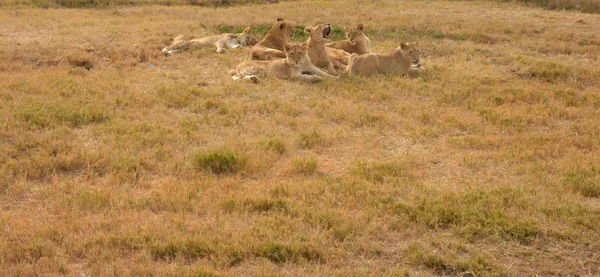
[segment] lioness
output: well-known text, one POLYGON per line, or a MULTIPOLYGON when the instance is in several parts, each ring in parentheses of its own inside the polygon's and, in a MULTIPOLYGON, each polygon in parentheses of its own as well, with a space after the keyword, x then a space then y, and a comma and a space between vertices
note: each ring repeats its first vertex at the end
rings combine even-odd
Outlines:
POLYGON ((421 70, 425 69, 420 64, 420 56, 419 41, 412 43, 407 43, 401 42, 400 46, 387 55, 372 53, 364 54, 362 55, 352 54, 346 71, 350 75, 369 75, 378 73, 383 74, 395 74, 399 75, 406 74, 412 69, 421 70))
POLYGON ((288 23, 283 20, 282 18, 278 18, 277 21, 271 28, 263 40, 260 41, 253 46, 251 50, 251 58, 254 60, 270 60, 282 58, 286 58, 286 55, 283 51, 288 39, 294 35, 295 31, 294 27, 288 23))
POLYGON ((364 27, 362 23, 356 26, 351 28, 345 28, 346 40, 337 41, 329 43, 325 46, 333 48, 341 49, 351 54, 355 53, 360 55, 371 52, 371 42, 364 33, 364 27))
POLYGON ((246 46, 251 46, 255 44, 257 40, 250 32, 250 27, 247 27, 242 33, 234 34, 228 33, 200 38, 194 38, 190 36, 182 35, 176 37, 171 45, 162 49, 163 54, 169 55, 186 50, 195 49, 207 46, 216 46, 216 53, 224 53, 226 49, 239 48, 246 46))
POLYGON ((306 44, 287 44, 283 47, 287 58, 267 61, 258 61, 254 60, 246 61, 237 66, 236 70, 231 72, 234 80, 247 79, 257 82, 259 77, 267 76, 282 79, 295 79, 308 82, 319 82, 324 77, 340 78, 331 75, 313 65, 306 53, 307 48, 306 44), (314 75, 302 74, 306 72, 314 75))
POLYGON ((335 68, 345 69, 349 59, 350 54, 341 49, 327 48, 325 46, 326 41, 331 38, 331 28, 330 24, 324 25, 320 24, 313 27, 305 27, 304 33, 309 35, 307 42, 307 54, 313 64, 318 67, 325 69, 331 74, 337 74, 335 68))

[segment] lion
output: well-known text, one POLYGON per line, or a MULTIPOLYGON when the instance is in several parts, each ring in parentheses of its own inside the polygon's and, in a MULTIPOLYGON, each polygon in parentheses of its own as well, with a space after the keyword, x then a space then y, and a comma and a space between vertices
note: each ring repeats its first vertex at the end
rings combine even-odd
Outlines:
POLYGON ((331 28, 330 24, 324 25, 320 24, 313 27, 305 27, 304 33, 309 35, 307 42, 307 54, 311 61, 315 66, 326 70, 331 74, 337 74, 335 68, 345 69, 349 59, 350 54, 341 49, 327 48, 325 47, 326 41, 331 38, 331 28))
POLYGON ((350 60, 346 72, 350 75, 370 75, 379 73, 380 74, 390 74, 403 75, 408 73, 412 70, 416 70, 420 71, 424 70, 420 63, 420 46, 419 41, 412 43, 407 43, 401 42, 400 46, 387 55, 375 53, 369 53, 361 55, 355 54, 351 54, 350 60))
POLYGON ((250 51, 251 59, 256 60, 271 60, 275 59, 286 58, 286 54, 284 52, 284 48, 289 38, 293 37, 295 30, 294 26, 286 22, 282 18, 278 18, 276 23, 271 28, 264 38, 253 46, 250 51))
POLYGON ((328 47, 337 49, 341 49, 351 54, 355 53, 360 55, 372 52, 371 51, 371 42, 368 37, 364 34, 364 27, 362 23, 356 26, 351 28, 345 28, 346 38, 348 39, 332 42, 325 45, 328 47))
POLYGON ((302 44, 286 44, 284 47, 285 59, 280 59, 265 61, 260 61, 254 60, 246 61, 237 66, 236 70, 231 71, 234 80, 247 79, 258 82, 259 78, 266 76, 282 79, 297 80, 308 82, 317 82, 321 81, 323 77, 340 78, 332 75, 314 66, 307 55, 307 47, 305 43, 302 44), (311 75, 305 74, 310 73, 311 75))
POLYGON ((162 49, 163 54, 168 55, 191 49, 195 49, 207 46, 216 46, 216 53, 224 53, 226 49, 240 48, 246 46, 253 46, 257 40, 250 32, 250 27, 247 27, 242 33, 236 34, 228 33, 200 38, 195 38, 190 36, 184 35, 177 36, 171 45, 162 49))

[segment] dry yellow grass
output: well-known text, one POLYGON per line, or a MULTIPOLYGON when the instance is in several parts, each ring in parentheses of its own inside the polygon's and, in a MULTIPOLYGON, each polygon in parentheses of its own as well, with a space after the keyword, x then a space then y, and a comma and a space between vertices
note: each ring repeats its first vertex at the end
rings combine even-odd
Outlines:
POLYGON ((96 9, 54 9, 4 8, 0 10, 0 230, 0 276, 390 276, 472 275, 481 276, 600 276, 600 36, 600 16, 566 11, 547 11, 509 3, 425 1, 348 1, 291 1, 268 6, 254 5, 214 9, 193 7, 139 7, 96 9), (177 34, 205 35, 252 25, 260 37, 278 16, 301 26, 330 22, 339 40, 341 27, 364 23, 375 52, 388 52, 402 40, 421 39, 424 73, 414 76, 346 77, 317 84, 269 80, 257 85, 232 81, 226 73, 246 57, 244 50, 232 50, 220 56, 211 48, 164 57, 159 51, 177 34))

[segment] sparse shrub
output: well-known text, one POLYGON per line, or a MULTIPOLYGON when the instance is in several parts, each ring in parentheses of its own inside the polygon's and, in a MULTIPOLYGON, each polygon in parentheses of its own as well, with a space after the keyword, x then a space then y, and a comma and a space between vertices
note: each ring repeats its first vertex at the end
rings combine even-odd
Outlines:
POLYGON ((132 156, 114 157, 110 162, 110 167, 114 176, 118 178, 122 181, 129 181, 133 182, 138 180, 144 168, 144 162, 137 157, 132 156))
POLYGON ((81 190, 75 194, 73 201, 76 205, 78 209, 86 211, 96 211, 108 208, 112 205, 112 196, 110 191, 99 191, 81 190))
POLYGON ((194 239, 187 239, 185 240, 172 240, 162 243, 158 243, 150 246, 150 255, 156 260, 165 260, 169 261, 174 259, 177 257, 182 257, 188 262, 207 257, 213 254, 214 252, 213 248, 202 240, 194 239))
POLYGON ((366 162, 359 161, 355 163, 354 167, 350 171, 355 175, 370 181, 381 183, 390 179, 402 178, 403 177, 408 177, 408 173, 404 167, 394 163, 374 163, 370 164, 366 162))
POLYGON ((228 267, 232 267, 241 264, 244 260, 244 258, 243 253, 235 249, 231 248, 227 248, 225 252, 226 252, 226 256, 227 258, 225 266, 228 267))
POLYGON ((288 213, 291 209, 287 201, 280 199, 253 199, 240 202, 236 200, 232 199, 226 199, 221 205, 223 209, 227 212, 232 212, 236 210, 244 210, 257 213, 279 212, 280 213, 288 213))
POLYGON ((563 184, 568 187, 575 192, 587 197, 600 197, 600 167, 592 166, 593 167, 582 169, 576 170, 568 172, 563 175, 563 184))
POLYGON ((291 247, 282 244, 276 243, 270 243, 261 247, 257 252, 258 256, 266 258, 276 263, 282 263, 286 262, 291 261, 295 258, 294 256, 295 254, 291 247))
POLYGON ((9 188, 10 182, 9 184, 9 179, 6 174, 1 171, 0 172, 0 195, 4 194, 4 192, 9 188))
POLYGON ((233 211, 238 207, 238 203, 236 200, 232 199, 227 199, 222 203, 222 207, 224 211, 228 212, 232 212, 233 211))
POLYGON ((311 262, 324 263, 325 261, 323 254, 318 250, 313 247, 305 245, 301 245, 298 250, 299 254, 300 257, 307 261, 311 262))
POLYGON ((204 170, 208 171, 215 174, 235 173, 243 169, 247 163, 247 159, 244 155, 239 153, 226 150, 220 150, 218 151, 214 151, 203 153, 198 153, 193 156, 194 164, 197 169, 204 170))
POLYGON ((355 123, 356 126, 368 127, 383 126, 387 124, 388 122, 387 118, 383 115, 381 114, 363 111, 364 112, 359 113, 358 117, 355 123))
POLYGON ((262 140, 258 141, 258 146, 263 149, 275 152, 279 154, 282 154, 286 152, 286 146, 285 141, 281 138, 278 137, 274 138, 262 140))
POLYGON ((311 131, 313 132, 301 133, 300 133, 298 138, 297 141, 297 145, 301 148, 306 149, 310 149, 320 145, 324 145, 325 144, 325 140, 321 134, 315 130, 311 131))
POLYGON ((272 200, 270 199, 258 199, 256 200, 250 200, 245 202, 245 204, 251 212, 288 212, 290 209, 286 201, 281 199, 272 200))
MULTIPOLYGON (((166 102, 166 106, 170 108, 180 109, 184 108, 188 108, 195 112, 200 111, 200 104, 196 99, 205 94, 205 89, 190 85, 183 85, 185 86, 162 87, 157 90, 157 95, 166 102)), ((208 101, 204 105, 206 109, 210 109, 216 107, 220 102, 214 103, 208 101)))
POLYGON ((500 96, 494 96, 493 101, 494 99, 494 103, 498 106, 503 105, 505 101, 504 97, 500 96))
POLYGON ((443 256, 439 253, 432 251, 428 251, 424 249, 416 244, 410 244, 405 251, 410 262, 416 265, 422 265, 436 272, 436 274, 445 275, 454 275, 458 274, 461 276, 481 276, 494 275, 490 273, 495 273, 492 262, 478 254, 472 255, 466 259, 462 258, 448 257, 443 256))
POLYGON ((257 250, 256 253, 259 257, 263 257, 268 259, 275 263, 298 262, 301 258, 309 262, 314 262, 323 263, 325 260, 322 253, 318 250, 312 247, 306 245, 302 245, 298 247, 293 247, 288 245, 277 243, 269 243, 264 245, 257 250))
POLYGON ((344 242, 347 239, 353 234, 353 228, 352 228, 349 226, 345 226, 341 227, 336 227, 331 230, 331 231, 333 238, 340 242, 344 242))
POLYGON ((294 173, 308 175, 314 174, 317 168, 317 161, 316 159, 311 157, 312 158, 303 158, 295 159, 292 161, 293 171, 294 173))

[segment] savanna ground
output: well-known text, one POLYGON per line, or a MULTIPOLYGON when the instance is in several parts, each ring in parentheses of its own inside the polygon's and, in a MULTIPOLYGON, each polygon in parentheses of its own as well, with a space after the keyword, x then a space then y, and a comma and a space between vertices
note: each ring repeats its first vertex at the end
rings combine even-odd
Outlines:
POLYGON ((442 275, 483 276, 599 276, 600 268, 600 16, 573 11, 550 11, 511 3, 423 1, 298 1, 219 8, 150 6, 91 9, 48 9, 4 6, 0 12, 0 276, 416 276, 442 275), (315 85, 271 79, 259 84, 232 81, 227 72, 248 56, 238 48, 220 56, 211 48, 164 57, 159 51, 177 34, 206 35, 252 27, 260 38, 278 16, 298 25, 297 42, 307 39, 300 31, 306 25, 331 22, 338 40, 344 27, 364 23, 375 52, 388 52, 402 40, 421 40, 423 74, 411 76, 342 77, 315 85))

